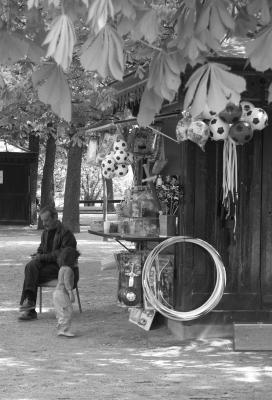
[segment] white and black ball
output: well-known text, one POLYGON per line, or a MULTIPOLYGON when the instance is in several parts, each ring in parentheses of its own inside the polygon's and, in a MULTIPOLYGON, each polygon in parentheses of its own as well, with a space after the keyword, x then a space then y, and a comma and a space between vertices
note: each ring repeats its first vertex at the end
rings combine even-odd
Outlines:
POLYGON ((268 124, 268 116, 266 112, 261 108, 259 108, 255 107, 247 112, 246 115, 246 119, 251 125, 253 130, 257 130, 260 131, 264 129, 268 124))
POLYGON ((116 150, 114 153, 113 157, 116 163, 118 164, 122 164, 126 162, 127 160, 128 155, 126 151, 124 150, 116 150))
POLYGON ((115 160, 112 156, 109 156, 105 157, 102 161, 101 166, 103 170, 114 171, 115 167, 115 160))
POLYGON ((248 111, 253 110, 251 109, 255 108, 254 104, 250 102, 246 101, 242 101, 241 100, 240 105, 242 109, 242 114, 240 119, 243 120, 247 120, 247 115, 248 111))
POLYGON ((125 150, 127 149, 127 145, 126 141, 122 140, 124 139, 118 139, 117 138, 113 145, 113 149, 114 151, 125 150))
POLYGON ((124 164, 115 164, 115 166, 114 173, 116 177, 121 177, 125 176, 128 172, 128 165, 124 164))
POLYGON ((211 139, 216 141, 220 140, 224 140, 228 137, 229 133, 229 124, 228 124, 222 120, 219 116, 217 116, 213 118, 209 121, 210 135, 211 139))

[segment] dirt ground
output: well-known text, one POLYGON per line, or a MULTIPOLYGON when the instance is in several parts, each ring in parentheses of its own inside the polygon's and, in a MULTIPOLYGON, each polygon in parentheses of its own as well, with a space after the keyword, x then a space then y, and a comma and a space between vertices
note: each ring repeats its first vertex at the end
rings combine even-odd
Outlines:
POLYGON ((49 400, 53 399, 66 400, 70 399, 123 400, 153 399, 186 400, 222 399, 235 400, 272 400, 272 352, 234 352, 231 340, 222 339, 196 340, 182 342, 170 333, 166 326, 161 326, 148 332, 129 322, 127 310, 116 306, 117 279, 115 270, 101 270, 101 261, 110 261, 113 252, 122 250, 119 245, 113 241, 106 242, 99 238, 88 234, 86 226, 77 236, 79 250, 82 254, 80 260, 80 277, 79 288, 83 311, 81 315, 75 302, 73 328, 77 335, 74 339, 56 337, 56 322, 52 306, 52 289, 44 290, 43 313, 38 315, 38 320, 29 322, 18 322, 18 303, 22 285, 24 266, 32 252, 39 245, 40 233, 36 229, 28 227, 2 227, 0 229, 1 260, 0 265, 0 400, 49 400))

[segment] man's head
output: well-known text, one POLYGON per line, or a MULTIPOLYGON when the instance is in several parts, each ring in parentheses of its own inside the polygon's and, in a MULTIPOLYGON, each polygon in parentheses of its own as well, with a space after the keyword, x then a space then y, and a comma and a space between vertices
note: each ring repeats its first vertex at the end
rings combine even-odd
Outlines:
POLYGON ((51 230, 56 228, 58 219, 58 214, 55 208, 54 207, 46 206, 41 209, 39 213, 44 227, 47 230, 51 230))

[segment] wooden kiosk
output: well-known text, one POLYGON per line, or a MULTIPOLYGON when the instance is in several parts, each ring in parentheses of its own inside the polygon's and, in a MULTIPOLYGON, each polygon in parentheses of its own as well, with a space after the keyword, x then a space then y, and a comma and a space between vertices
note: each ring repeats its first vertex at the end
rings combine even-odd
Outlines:
POLYGON ((36 153, 31 152, 27 150, 4 141, 0 141, 0 223, 13 225, 20 224, 30 224, 31 213, 30 194, 30 164, 35 161, 37 157, 36 153))
MULTIPOLYGON (((233 234, 234 222, 231 218, 225 219, 221 204, 223 143, 208 141, 204 152, 194 143, 186 141, 177 145, 170 140, 165 141, 166 156, 169 162, 164 171, 165 174, 177 174, 184 187, 184 203, 180 209, 179 222, 179 235, 187 235, 205 240, 217 249, 223 260, 227 275, 227 285, 223 296, 218 306, 206 316, 197 320, 183 323, 168 321, 169 327, 177 332, 180 328, 181 336, 186 336, 185 330, 190 331, 199 336, 208 326, 223 327, 221 332, 228 335, 232 334, 232 322, 272 322, 272 161, 272 137, 271 133, 272 115, 267 106, 267 90, 272 78, 271 72, 261 73, 245 66, 246 59, 226 57, 214 60, 229 65, 234 73, 241 75, 247 80, 247 91, 242 94, 243 99, 265 109, 269 115, 269 126, 261 132, 255 132, 252 140, 243 146, 237 146, 238 164, 238 187, 239 199, 237 207, 237 224, 235 235, 233 234)), ((207 299, 212 291, 215 275, 211 264, 196 246, 189 246, 179 251, 175 274, 175 307, 179 310, 195 309, 207 299)), ((161 114, 170 113, 159 121, 162 132, 174 138, 176 126, 182 110, 182 91, 174 103, 163 106, 161 114)), ((135 111, 146 81, 130 83, 124 79, 124 83, 119 84, 120 106, 127 104, 135 111)))

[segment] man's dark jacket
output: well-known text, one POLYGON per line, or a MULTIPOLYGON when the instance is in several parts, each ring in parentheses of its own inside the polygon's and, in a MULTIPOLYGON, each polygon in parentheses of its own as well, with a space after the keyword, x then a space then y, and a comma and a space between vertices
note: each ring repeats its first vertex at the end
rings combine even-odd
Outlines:
POLYGON ((76 248, 77 244, 74 234, 68 229, 64 227, 62 223, 58 220, 56 231, 53 242, 52 251, 48 252, 47 246, 48 230, 44 230, 41 237, 41 242, 38 248, 37 252, 40 256, 40 261, 47 263, 58 263, 58 257, 63 249, 67 247, 71 247, 76 248))

